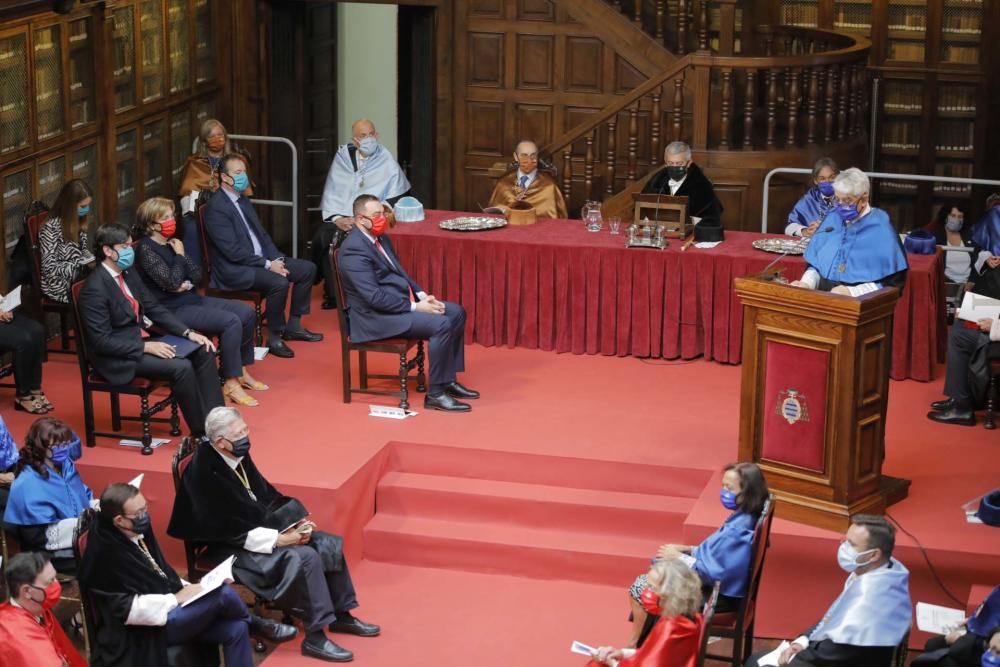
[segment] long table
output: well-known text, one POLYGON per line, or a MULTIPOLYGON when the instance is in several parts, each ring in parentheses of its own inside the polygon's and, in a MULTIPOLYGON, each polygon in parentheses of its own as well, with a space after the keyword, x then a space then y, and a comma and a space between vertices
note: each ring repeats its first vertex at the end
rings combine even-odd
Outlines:
MULTIPOLYGON (((751 242, 766 235, 728 230, 724 242, 713 249, 680 249, 681 243, 673 240, 665 251, 624 248, 624 234, 588 232, 580 220, 543 220, 534 225, 477 232, 456 232, 439 229, 439 221, 465 214, 446 211, 427 211, 423 223, 399 223, 389 232, 400 259, 415 280, 439 298, 461 303, 468 313, 467 342, 582 354, 691 359, 702 355, 717 362, 737 364, 741 362, 742 308, 733 291, 733 279, 763 270, 777 256, 754 249, 751 242)), ((937 362, 943 358, 946 337, 943 283, 943 259, 941 251, 932 256, 909 255, 910 269, 905 290, 896 307, 891 369, 892 379, 932 380, 937 362)), ((789 279, 799 278, 806 267, 801 257, 789 256, 779 261, 789 279)))

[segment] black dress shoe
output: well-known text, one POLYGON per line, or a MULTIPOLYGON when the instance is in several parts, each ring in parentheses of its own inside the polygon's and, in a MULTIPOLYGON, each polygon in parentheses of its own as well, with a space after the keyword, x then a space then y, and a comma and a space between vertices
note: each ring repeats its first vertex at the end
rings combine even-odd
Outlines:
POLYGON ((311 657, 326 661, 335 662, 348 662, 353 660, 354 654, 350 651, 325 638, 321 641, 314 641, 307 638, 302 642, 301 649, 301 655, 311 657))
POLYGON ((277 357, 286 358, 293 358, 295 355, 293 350, 289 347, 280 339, 276 339, 269 343, 269 353, 277 357))
POLYGON ((296 637, 298 633, 298 629, 293 625, 287 625, 270 619, 266 619, 256 615, 251 615, 250 619, 249 630, 252 636, 270 641, 276 643, 282 643, 290 640, 296 637))
POLYGON ((323 340, 323 334, 312 332, 306 329, 292 330, 286 329, 281 333, 281 338, 285 340, 290 340, 310 342, 318 342, 323 340))
POLYGON ((942 400, 933 402, 931 405, 931 409, 935 411, 942 412, 947 412, 955 407, 954 400, 950 398, 942 400))
POLYGON ((337 308, 337 304, 335 299, 329 298, 324 298, 323 303, 322 301, 321 308, 324 310, 332 310, 337 308))
POLYGON ((378 625, 367 623, 350 615, 344 615, 338 614, 338 619, 327 627, 331 632, 356 635, 363 637, 373 637, 380 634, 380 628, 378 625))
POLYGON ((456 400, 451 396, 444 392, 438 394, 426 396, 424 400, 424 408, 429 409, 456 412, 466 412, 471 410, 471 406, 456 400))
POLYGON ((974 426, 976 423, 975 413, 970 410, 959 409, 954 407, 946 411, 937 411, 928 413, 928 418, 939 423, 960 425, 967 426, 974 426))
POLYGON ((455 398, 466 399, 477 399, 481 396, 479 392, 468 388, 456 381, 446 385, 445 390, 447 394, 455 398))

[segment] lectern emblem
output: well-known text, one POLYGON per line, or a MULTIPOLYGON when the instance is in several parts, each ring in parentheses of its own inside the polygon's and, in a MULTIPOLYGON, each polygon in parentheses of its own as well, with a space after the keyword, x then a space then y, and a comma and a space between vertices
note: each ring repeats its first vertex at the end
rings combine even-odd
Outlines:
POLYGON ((808 410, 806 403, 806 397, 795 389, 790 388, 779 393, 776 408, 776 413, 785 419, 789 424, 793 424, 799 421, 809 421, 808 410))

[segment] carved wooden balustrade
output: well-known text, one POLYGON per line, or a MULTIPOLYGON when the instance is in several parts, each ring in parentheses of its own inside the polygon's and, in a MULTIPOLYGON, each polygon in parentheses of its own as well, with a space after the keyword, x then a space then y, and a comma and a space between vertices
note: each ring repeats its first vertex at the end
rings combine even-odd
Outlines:
POLYGON ((558 166, 564 195, 573 202, 608 197, 626 190, 660 167, 665 146, 673 140, 686 140, 695 151, 781 151, 834 142, 850 142, 865 134, 866 68, 870 41, 824 30, 779 26, 755 26, 751 50, 762 55, 723 56, 704 51, 686 54, 669 69, 593 115, 592 119, 564 133, 541 149, 558 166))

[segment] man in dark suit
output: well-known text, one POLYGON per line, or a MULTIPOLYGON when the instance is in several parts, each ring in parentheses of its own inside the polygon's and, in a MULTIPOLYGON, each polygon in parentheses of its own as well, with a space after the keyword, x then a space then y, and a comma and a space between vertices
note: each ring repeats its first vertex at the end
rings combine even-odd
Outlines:
POLYGON ((702 219, 712 226, 720 225, 723 208, 714 191, 714 186, 699 167, 693 163, 690 145, 680 141, 670 143, 666 148, 664 156, 665 167, 650 179, 642 190, 643 194, 656 194, 688 197, 688 216, 702 219))
POLYGON ((464 371, 464 330, 466 315, 461 305, 437 300, 433 295, 426 294, 408 275, 395 254, 390 239, 384 235, 387 225, 382 203, 373 195, 361 195, 354 200, 353 211, 356 227, 350 232, 338 251, 338 267, 344 287, 351 339, 360 342, 397 337, 429 339, 430 383, 424 403, 425 408, 457 412, 469 411, 472 407, 455 399, 476 399, 480 393, 462 386, 456 379, 456 373, 464 371))
POLYGON ((190 329, 177 319, 148 292, 139 276, 129 271, 135 258, 128 229, 118 224, 107 224, 98 228, 95 241, 95 256, 104 260, 89 276, 79 296, 79 310, 91 364, 104 379, 115 384, 127 384, 137 377, 169 380, 179 408, 192 434, 203 435, 205 416, 213 408, 223 404, 213 342, 203 335, 190 329), (148 340, 147 328, 155 324, 170 334, 187 338, 201 346, 185 358, 177 358, 174 347, 164 342, 148 340))
POLYGON ((323 335, 306 330, 301 323, 301 316, 309 313, 311 292, 317 268, 312 262, 282 256, 261 224, 250 201, 242 194, 249 185, 244 158, 237 154, 227 154, 219 164, 220 189, 209 199, 204 216, 206 232, 211 242, 211 286, 223 290, 251 290, 265 294, 265 315, 269 334, 268 341, 270 352, 279 357, 290 358, 295 354, 282 340, 321 341, 323 335), (286 323, 285 310, 290 282, 293 288, 290 315, 286 323))

